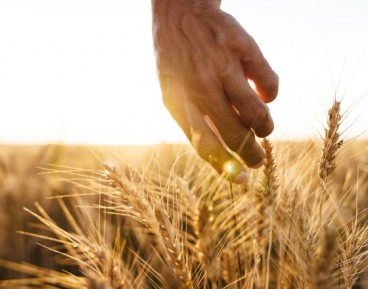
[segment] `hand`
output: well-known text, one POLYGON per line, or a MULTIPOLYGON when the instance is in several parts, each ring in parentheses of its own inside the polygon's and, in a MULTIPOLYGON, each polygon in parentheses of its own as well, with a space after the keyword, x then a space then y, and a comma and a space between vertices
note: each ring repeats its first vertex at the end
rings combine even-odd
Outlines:
POLYGON ((255 169, 263 164, 264 153, 254 136, 265 137, 273 131, 274 125, 266 103, 272 101, 278 94, 278 77, 271 68, 254 40, 233 17, 220 10, 220 2, 216 0, 153 0, 153 31, 158 73, 164 103, 201 157, 212 165, 217 171, 236 183, 241 183, 246 180, 245 165, 255 169), (255 89, 249 84, 248 80, 254 81, 255 89))

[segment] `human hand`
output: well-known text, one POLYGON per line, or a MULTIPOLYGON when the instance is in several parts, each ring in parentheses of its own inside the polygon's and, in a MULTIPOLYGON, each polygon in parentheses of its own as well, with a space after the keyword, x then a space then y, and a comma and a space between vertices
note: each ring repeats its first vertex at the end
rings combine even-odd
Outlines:
POLYGON ((217 171, 236 183, 241 183, 246 180, 245 165, 255 169, 263 164, 264 152, 254 136, 265 137, 273 131, 274 125, 266 103, 272 101, 278 94, 278 76, 271 68, 254 40, 233 17, 220 10, 220 0, 152 0, 153 8, 153 32, 158 72, 164 104, 182 129, 200 156, 214 167, 217 171), (255 85, 254 90, 247 80, 253 81, 255 85))

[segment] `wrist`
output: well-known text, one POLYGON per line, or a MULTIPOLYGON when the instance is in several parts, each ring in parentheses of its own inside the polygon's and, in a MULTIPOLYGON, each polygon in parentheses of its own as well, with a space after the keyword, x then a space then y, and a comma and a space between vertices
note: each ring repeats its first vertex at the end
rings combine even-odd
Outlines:
POLYGON ((200 13, 208 9, 216 9, 220 8, 221 0, 151 0, 152 4, 152 11, 155 16, 165 15, 167 16, 172 13, 176 14, 179 13, 179 14, 187 12, 195 13, 200 13))

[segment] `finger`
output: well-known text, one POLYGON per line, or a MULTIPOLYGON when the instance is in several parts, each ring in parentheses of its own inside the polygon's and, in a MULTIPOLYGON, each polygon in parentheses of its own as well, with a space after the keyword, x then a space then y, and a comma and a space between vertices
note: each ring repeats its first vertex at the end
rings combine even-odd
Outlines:
POLYGON ((241 120, 246 127, 252 128, 257 136, 262 138, 267 136, 274 130, 274 124, 267 105, 261 100, 251 87, 246 79, 242 75, 241 71, 236 73, 223 79, 223 85, 225 93, 239 115, 241 120))
POLYGON ((250 79, 255 83, 257 92, 263 101, 267 103, 273 101, 276 97, 278 93, 279 80, 278 75, 274 72, 269 64, 263 55, 260 49, 254 39, 247 33, 247 37, 244 38, 241 45, 241 56, 243 68, 246 77, 250 79))
POLYGON ((223 96, 224 101, 220 101, 209 109, 210 111, 209 116, 213 123, 213 124, 217 131, 218 137, 221 137, 228 148, 239 155, 248 167, 257 168, 263 164, 264 156, 264 152, 260 145, 256 142, 255 136, 251 129, 244 126, 239 117, 232 108, 230 103, 225 100, 225 96, 223 96))
POLYGON ((245 183, 247 176, 244 165, 241 160, 237 159, 225 148, 220 140, 207 124, 204 118, 204 114, 195 105, 190 102, 183 101, 179 103, 169 95, 163 97, 165 105, 173 117, 177 122, 184 132, 199 156, 211 165, 217 172, 235 183, 245 183))

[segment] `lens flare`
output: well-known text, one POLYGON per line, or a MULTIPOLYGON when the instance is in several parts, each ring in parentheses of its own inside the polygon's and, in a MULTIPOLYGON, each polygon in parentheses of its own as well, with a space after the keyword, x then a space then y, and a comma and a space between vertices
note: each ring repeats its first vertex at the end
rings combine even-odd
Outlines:
POLYGON ((242 165, 238 162, 235 160, 230 160, 226 162, 225 162, 223 166, 223 171, 225 175, 225 177, 232 181, 232 182, 241 184, 245 182, 247 178, 247 175, 243 165, 242 165))

